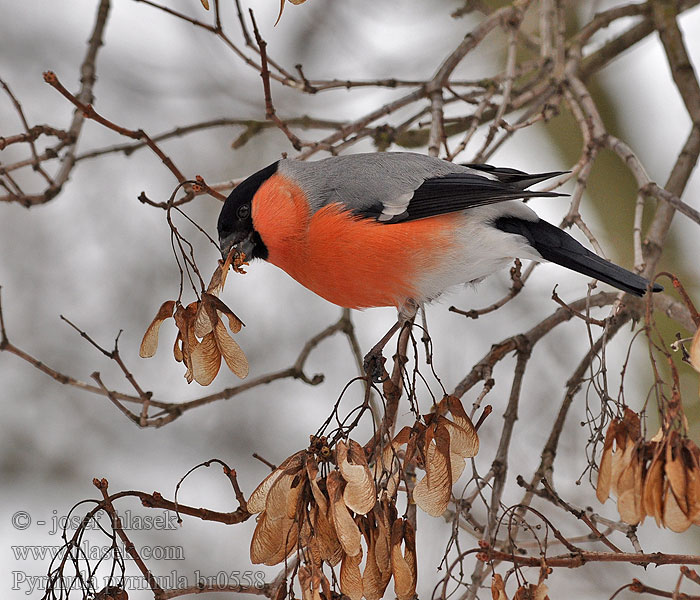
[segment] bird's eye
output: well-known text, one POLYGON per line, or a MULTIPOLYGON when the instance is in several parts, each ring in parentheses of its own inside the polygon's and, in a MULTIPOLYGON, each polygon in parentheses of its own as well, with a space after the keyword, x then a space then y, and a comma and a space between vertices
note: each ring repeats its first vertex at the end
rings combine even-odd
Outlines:
POLYGON ((237 215, 238 219, 243 220, 247 219, 250 215, 250 208, 249 204, 242 204, 237 210, 237 215))

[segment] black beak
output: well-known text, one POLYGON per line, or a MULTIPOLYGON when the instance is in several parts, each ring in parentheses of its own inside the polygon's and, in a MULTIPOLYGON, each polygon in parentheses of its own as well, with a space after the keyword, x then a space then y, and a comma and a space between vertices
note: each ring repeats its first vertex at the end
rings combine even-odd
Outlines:
POLYGON ((255 246, 253 239, 252 241, 253 234, 252 232, 248 233, 242 237, 240 232, 235 232, 224 237, 220 237, 219 242, 222 258, 225 260, 233 247, 238 253, 244 255, 247 261, 253 258, 253 253, 255 246))

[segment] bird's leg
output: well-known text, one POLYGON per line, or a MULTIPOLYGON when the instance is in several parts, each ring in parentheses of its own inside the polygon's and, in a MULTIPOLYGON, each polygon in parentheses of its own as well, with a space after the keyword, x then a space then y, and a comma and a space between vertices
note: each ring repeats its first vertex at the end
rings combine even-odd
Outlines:
POLYGON ((418 305, 413 299, 408 299, 405 303, 399 310, 397 321, 370 351, 364 356, 363 366, 365 373, 375 382, 382 382, 385 376, 384 364, 386 360, 383 356, 382 351, 394 334, 408 324, 416 315, 418 309, 418 305))
POLYGON ((363 367, 366 374, 373 382, 380 382, 384 380, 384 364, 386 360, 383 356, 382 351, 393 335, 401 328, 403 324, 400 318, 379 341, 365 356, 363 362, 363 367))

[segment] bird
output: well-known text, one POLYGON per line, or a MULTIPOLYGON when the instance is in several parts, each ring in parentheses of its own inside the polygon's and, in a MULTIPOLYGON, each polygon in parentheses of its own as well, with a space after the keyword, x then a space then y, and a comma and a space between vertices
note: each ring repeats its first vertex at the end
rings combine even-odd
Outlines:
MULTIPOLYGON (((333 156, 313 162, 283 158, 258 171, 235 187, 223 204, 217 223, 220 249, 225 258, 233 248, 247 260, 262 259, 276 265, 309 290, 341 307, 356 309, 393 306, 404 312, 438 298, 443 292, 459 284, 480 282, 487 276, 511 264, 515 258, 552 262, 637 296, 643 296, 651 283, 646 279, 596 255, 563 230, 541 219, 523 200, 534 197, 564 196, 558 192, 529 190, 530 186, 566 173, 559 171, 531 174, 511 168, 500 168, 485 164, 457 164, 439 158, 410 152, 382 152, 333 156)), ((653 284, 652 291, 662 291, 661 285, 653 284)))

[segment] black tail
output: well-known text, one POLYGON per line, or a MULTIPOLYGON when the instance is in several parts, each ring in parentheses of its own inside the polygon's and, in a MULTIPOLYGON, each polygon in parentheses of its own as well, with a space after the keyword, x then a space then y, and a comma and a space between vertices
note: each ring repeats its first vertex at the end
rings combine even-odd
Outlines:
MULTIPOLYGON (((650 284, 648 280, 600 257, 588 250, 567 233, 545 221, 541 220, 534 222, 512 217, 501 217, 494 222, 495 226, 505 232, 522 235, 543 258, 577 272, 598 279, 626 292, 642 297, 650 284)), ((655 283, 653 287, 654 292, 662 291, 663 287, 655 283)))

